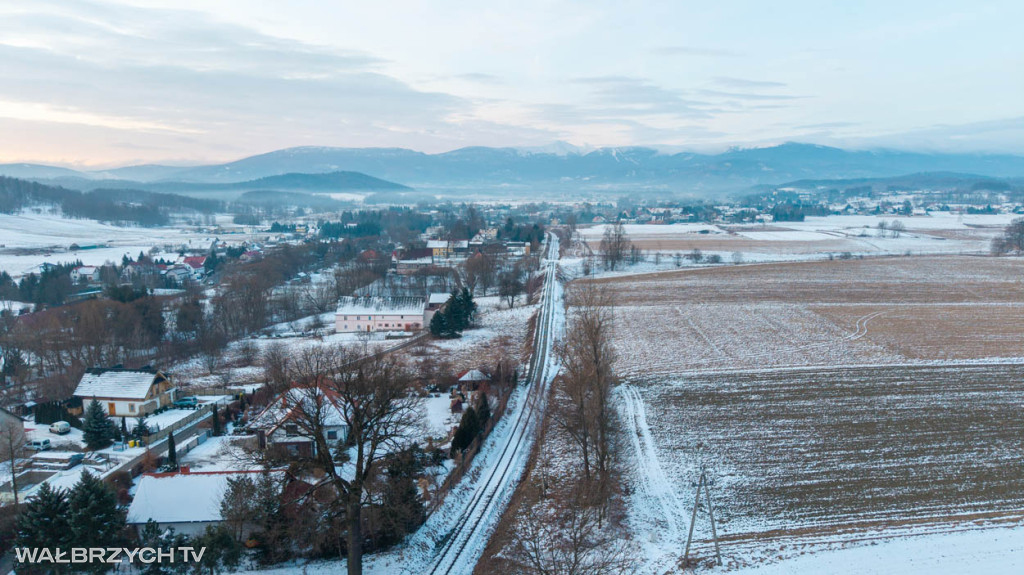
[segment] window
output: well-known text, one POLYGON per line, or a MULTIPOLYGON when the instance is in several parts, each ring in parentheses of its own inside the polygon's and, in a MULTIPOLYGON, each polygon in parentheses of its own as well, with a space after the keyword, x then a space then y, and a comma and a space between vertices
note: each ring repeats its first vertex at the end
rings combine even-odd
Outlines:
POLYGON ((360 316, 356 316, 355 318, 358 322, 360 320, 360 316))
POLYGON ((348 324, 344 324, 344 329, 348 330, 346 329, 348 329, 348 324))
POLYGON ((128 409, 130 413, 134 413, 136 410, 136 404, 132 403, 129 403, 128 405, 128 409))
POLYGON ((298 436, 298 428, 297 424, 285 424, 285 431, 287 436, 298 436))
POLYGON ((336 440, 337 438, 337 431, 335 430, 329 430, 327 433, 327 439, 332 440, 336 440))

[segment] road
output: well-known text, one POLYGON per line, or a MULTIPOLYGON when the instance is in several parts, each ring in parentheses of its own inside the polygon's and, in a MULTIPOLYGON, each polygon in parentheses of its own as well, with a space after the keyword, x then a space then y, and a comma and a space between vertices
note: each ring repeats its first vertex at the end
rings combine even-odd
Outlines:
POLYGON ((456 489, 472 489, 472 497, 460 498, 464 503, 451 530, 438 542, 435 555, 425 571, 431 575, 455 575, 470 574, 481 556, 490 536, 501 517, 516 486, 522 477, 543 411, 549 386, 559 369, 553 353, 553 346, 564 326, 564 312, 562 300, 562 288, 558 278, 558 238, 549 233, 548 257, 545 261, 545 282, 540 309, 540 315, 527 377, 527 388, 524 401, 505 415, 513 420, 512 428, 506 433, 493 433, 487 440, 502 442, 488 447, 495 457, 478 457, 480 469, 473 469, 456 489), (477 470, 480 475, 473 479, 477 470))

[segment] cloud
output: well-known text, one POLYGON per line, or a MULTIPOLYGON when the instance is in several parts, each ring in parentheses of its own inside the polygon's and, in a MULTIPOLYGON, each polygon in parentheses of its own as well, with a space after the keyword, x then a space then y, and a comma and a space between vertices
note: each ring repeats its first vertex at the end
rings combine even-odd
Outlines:
POLYGON ((680 55, 689 56, 712 57, 737 57, 742 55, 734 50, 689 46, 666 46, 654 49, 653 52, 660 55, 669 56, 676 56, 680 55))
POLYGON ((784 87, 788 85, 784 82, 752 80, 732 77, 720 76, 712 79, 715 84, 735 89, 758 88, 767 88, 784 87))
POLYGON ((465 73, 456 75, 455 78, 485 84, 500 84, 504 83, 499 77, 491 74, 474 72, 472 73, 465 73))
POLYGON ((748 93, 732 92, 713 90, 698 90, 697 93, 705 96, 744 100, 772 101, 775 100, 793 100, 803 98, 799 96, 780 94, 770 94, 748 93))

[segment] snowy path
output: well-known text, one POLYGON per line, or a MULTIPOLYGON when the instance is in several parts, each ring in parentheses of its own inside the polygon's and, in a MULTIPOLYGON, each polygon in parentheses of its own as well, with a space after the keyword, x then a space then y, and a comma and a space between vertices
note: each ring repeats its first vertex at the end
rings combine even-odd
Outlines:
POLYGON ((508 412, 491 435, 466 476, 410 542, 410 547, 429 551, 408 561, 403 572, 413 574, 468 574, 472 572, 524 472, 544 406, 546 391, 559 369, 552 347, 564 328, 564 309, 561 285, 558 280, 558 241, 554 235, 549 235, 549 258, 546 263, 546 277, 540 318, 526 388, 516 394, 508 412))
POLYGON ((631 526, 644 550, 644 562, 636 566, 635 573, 662 573, 675 568, 685 542, 686 510, 661 466, 647 419, 641 392, 631 385, 623 385, 618 389, 621 399, 621 415, 632 453, 633 472, 630 511, 631 526))

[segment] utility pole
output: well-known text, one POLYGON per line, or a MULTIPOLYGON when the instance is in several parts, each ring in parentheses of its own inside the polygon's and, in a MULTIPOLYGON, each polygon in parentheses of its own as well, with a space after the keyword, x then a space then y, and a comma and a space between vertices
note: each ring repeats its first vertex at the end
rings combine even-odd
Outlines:
POLYGON ((718 542, 717 533, 710 494, 710 486, 706 477, 706 471, 702 469, 698 483, 696 492, 686 546, 684 554, 684 565, 689 565, 689 556, 692 540, 694 528, 696 522, 698 509, 700 502, 701 490, 704 489, 705 501, 708 509, 716 555, 717 564, 721 567, 722 563, 719 541, 718 542))

